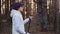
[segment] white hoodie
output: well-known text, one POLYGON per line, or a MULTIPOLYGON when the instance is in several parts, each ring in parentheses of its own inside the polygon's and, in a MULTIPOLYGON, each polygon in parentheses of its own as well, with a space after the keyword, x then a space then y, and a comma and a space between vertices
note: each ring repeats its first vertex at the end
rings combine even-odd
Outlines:
POLYGON ((28 18, 24 20, 23 19, 22 15, 20 11, 16 10, 13 9, 11 12, 10 16, 12 17, 12 34, 21 34, 19 33, 25 34, 26 32, 25 31, 24 24, 28 22, 29 20, 29 18, 28 18))

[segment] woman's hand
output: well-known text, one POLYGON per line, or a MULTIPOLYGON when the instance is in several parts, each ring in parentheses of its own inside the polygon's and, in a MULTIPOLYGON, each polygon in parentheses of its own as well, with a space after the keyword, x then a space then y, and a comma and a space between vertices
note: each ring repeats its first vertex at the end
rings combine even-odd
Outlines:
POLYGON ((32 16, 29 16, 29 19, 32 20, 32 16))

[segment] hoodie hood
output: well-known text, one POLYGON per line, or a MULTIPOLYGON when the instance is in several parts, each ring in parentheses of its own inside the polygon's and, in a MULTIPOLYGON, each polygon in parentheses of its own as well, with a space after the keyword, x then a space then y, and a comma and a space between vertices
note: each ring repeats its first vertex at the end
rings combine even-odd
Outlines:
POLYGON ((10 15, 12 17, 16 14, 21 13, 17 10, 12 9, 10 15))

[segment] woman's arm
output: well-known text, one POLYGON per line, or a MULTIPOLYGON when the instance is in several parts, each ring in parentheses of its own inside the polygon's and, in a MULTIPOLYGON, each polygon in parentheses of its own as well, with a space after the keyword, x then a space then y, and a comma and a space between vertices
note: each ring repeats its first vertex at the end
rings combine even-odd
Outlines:
POLYGON ((28 16, 30 17, 24 20, 24 24, 26 24, 28 21, 32 20, 32 16, 28 16))
POLYGON ((24 23, 25 25, 29 20, 29 18, 27 18, 23 21, 24 23))

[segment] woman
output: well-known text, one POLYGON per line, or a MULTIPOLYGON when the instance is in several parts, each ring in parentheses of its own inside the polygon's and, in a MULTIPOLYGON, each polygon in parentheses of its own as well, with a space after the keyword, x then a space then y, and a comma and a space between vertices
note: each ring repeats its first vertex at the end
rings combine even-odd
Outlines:
MULTIPOLYGON (((33 18, 31 16, 28 18, 24 20, 23 19, 21 12, 23 12, 24 7, 24 3, 22 2, 17 2, 12 5, 13 7, 13 8, 10 15, 12 18, 12 34, 21 34, 19 33, 24 34, 26 34, 24 26, 24 24, 28 22, 30 18, 31 19, 33 18)), ((28 32, 27 34, 29 34, 28 32)))

